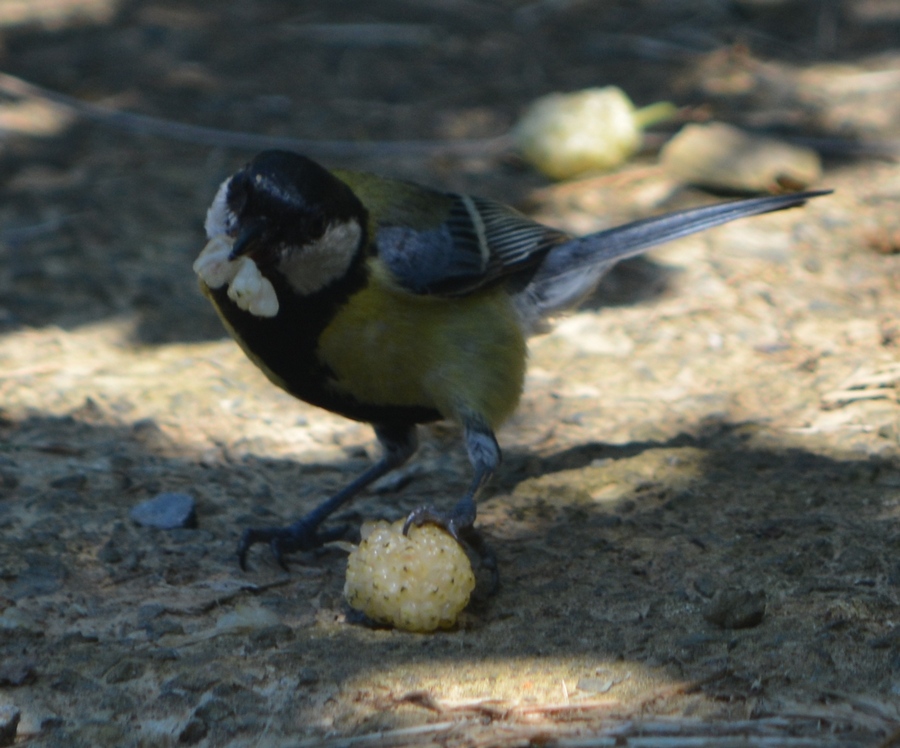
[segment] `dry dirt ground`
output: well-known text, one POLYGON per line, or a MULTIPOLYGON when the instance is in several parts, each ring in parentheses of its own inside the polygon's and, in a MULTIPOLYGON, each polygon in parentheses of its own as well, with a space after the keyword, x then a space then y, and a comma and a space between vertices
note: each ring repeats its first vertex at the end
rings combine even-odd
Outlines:
MULTIPOLYGON (((479 523, 497 555, 503 584, 496 595, 467 612, 457 630, 425 636, 369 628, 353 620, 342 599, 344 552, 294 558, 287 575, 258 547, 241 573, 233 551, 242 527, 290 521, 367 466, 375 456, 371 430, 296 402, 270 386, 224 335, 197 289, 190 265, 202 244, 202 219, 215 187, 252 152, 122 132, 24 98, 0 105, 0 615, 0 705, 20 710, 19 742, 43 746, 391 746, 395 745, 896 746, 900 719, 900 172, 893 161, 848 146, 900 138, 900 14, 891 0, 824 2, 391 0, 382 3, 81 1, 0 2, 3 70, 86 101, 203 126, 295 137, 379 140, 492 136, 503 132, 538 94, 616 82, 642 105, 665 97, 701 115, 818 140, 829 156, 822 184, 837 191, 798 210, 752 219, 673 244, 616 269, 586 307, 534 343, 522 407, 500 434, 505 464, 481 503, 479 523), (198 501, 199 529, 166 532, 141 529, 128 519, 132 506, 162 491, 187 492, 198 501)), ((341 162, 517 202, 549 222, 580 232, 711 198, 665 177, 650 152, 614 175, 555 188, 511 158, 366 157, 341 162)), ((357 500, 348 518, 398 517, 424 501, 450 506, 467 484, 469 467, 454 427, 423 428, 421 453, 403 478, 357 500)))

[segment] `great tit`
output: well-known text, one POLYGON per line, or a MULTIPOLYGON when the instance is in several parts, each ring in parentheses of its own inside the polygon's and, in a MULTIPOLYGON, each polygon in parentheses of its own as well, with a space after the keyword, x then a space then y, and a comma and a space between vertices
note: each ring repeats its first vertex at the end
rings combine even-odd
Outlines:
POLYGON ((238 344, 273 383, 300 399, 355 420, 371 423, 384 452, 380 460, 322 504, 289 526, 245 529, 237 549, 241 568, 252 545, 265 541, 282 567, 287 553, 313 549, 340 536, 344 528, 322 528, 326 518, 377 479, 406 462, 417 449, 416 425, 447 418, 460 424, 474 474, 466 494, 447 512, 425 505, 410 513, 405 524, 437 523, 455 537, 474 526, 477 496, 502 459, 494 431, 517 408, 526 367, 526 341, 550 316, 577 305, 615 263, 655 245, 743 217, 797 206, 826 190, 738 200, 646 219, 579 238, 536 222, 509 207, 487 199, 437 191, 416 184, 353 171, 328 170, 303 155, 266 150, 222 183, 206 215, 207 244, 194 265, 203 291, 238 344))

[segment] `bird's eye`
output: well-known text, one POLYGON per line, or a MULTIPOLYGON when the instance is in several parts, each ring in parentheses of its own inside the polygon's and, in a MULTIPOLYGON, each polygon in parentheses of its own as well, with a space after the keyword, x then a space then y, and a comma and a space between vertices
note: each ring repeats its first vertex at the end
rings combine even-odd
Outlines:
POLYGON ((325 216, 320 213, 316 213, 310 217, 307 225, 307 229, 310 239, 319 239, 325 233, 326 227, 326 221, 325 216))

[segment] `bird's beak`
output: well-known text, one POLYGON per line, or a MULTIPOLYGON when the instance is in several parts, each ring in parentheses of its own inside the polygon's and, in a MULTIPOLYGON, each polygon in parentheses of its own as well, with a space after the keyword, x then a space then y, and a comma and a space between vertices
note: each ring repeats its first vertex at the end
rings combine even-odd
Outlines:
POLYGON ((232 261, 251 252, 254 247, 264 234, 265 227, 262 222, 254 221, 243 228, 238 235, 231 249, 228 259, 232 261))

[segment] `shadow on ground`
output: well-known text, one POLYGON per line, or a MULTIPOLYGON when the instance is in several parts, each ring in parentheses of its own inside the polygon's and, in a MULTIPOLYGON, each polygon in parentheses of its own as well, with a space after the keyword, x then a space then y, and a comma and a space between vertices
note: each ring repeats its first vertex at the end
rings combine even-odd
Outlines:
MULTIPOLYGON (((587 444, 540 458, 513 451, 482 508, 481 526, 498 557, 503 584, 498 594, 465 617, 459 631, 425 637, 349 624, 342 598, 343 553, 332 551, 297 559, 286 577, 263 550, 254 550, 249 573, 239 572, 233 555, 237 533, 249 522, 288 521, 361 468, 363 461, 305 466, 247 455, 231 464, 203 465, 166 440, 151 422, 118 428, 38 415, 2 424, 0 524, 4 535, 0 565, 7 603, 3 615, 3 686, 21 708, 50 720, 40 727, 46 738, 65 741, 87 728, 70 722, 66 712, 89 695, 92 713, 116 729, 150 735, 159 719, 177 732, 200 719, 214 744, 256 736, 264 726, 276 732, 336 728, 367 710, 361 730, 389 729, 430 720, 434 715, 408 694, 426 691, 440 699, 551 697, 560 686, 599 677, 623 705, 654 693, 661 683, 722 673, 697 691, 731 717, 767 714, 768 701, 886 688, 900 674, 900 643, 883 621, 896 606, 900 579, 896 502, 885 502, 886 491, 900 483, 897 467, 874 460, 835 459, 797 449, 758 448, 752 425, 720 424, 661 443, 587 444), (188 491, 197 497, 200 529, 162 532, 138 528, 127 519, 130 506, 162 490, 188 491)), ((449 481, 440 473, 420 475, 396 496, 364 497, 352 518, 401 515, 426 496, 449 505, 467 482, 462 474, 449 481)))

